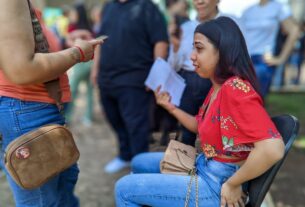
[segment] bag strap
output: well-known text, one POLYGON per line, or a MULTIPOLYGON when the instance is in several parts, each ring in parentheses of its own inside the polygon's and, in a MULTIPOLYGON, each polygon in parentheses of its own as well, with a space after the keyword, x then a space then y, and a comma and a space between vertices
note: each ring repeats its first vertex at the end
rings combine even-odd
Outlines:
POLYGON ((188 207, 189 202, 190 198, 190 194, 191 192, 193 179, 195 178, 196 192, 196 201, 195 203, 196 207, 199 207, 199 192, 198 175, 197 176, 196 171, 195 167, 192 171, 190 180, 188 186, 187 193, 185 201, 185 203, 184 207, 188 207))
MULTIPOLYGON (((49 45, 47 40, 44 34, 40 23, 38 19, 34 9, 30 1, 31 0, 27 0, 29 6, 31 17, 32 24, 35 42, 35 52, 40 53, 49 53, 49 45)), ((60 88, 59 77, 55 79, 50 81, 45 82, 44 84, 50 98, 51 97, 54 101, 55 99, 56 104, 60 111, 63 109, 61 101, 62 96, 62 92, 60 88)))

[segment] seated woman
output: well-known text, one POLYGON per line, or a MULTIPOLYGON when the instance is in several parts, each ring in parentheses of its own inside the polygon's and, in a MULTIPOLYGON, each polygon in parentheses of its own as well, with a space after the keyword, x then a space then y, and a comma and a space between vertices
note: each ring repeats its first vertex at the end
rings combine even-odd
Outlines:
MULTIPOLYGON (((262 99, 258 92, 258 87, 254 69, 247 51, 244 38, 237 25, 229 17, 221 17, 201 24, 196 28, 194 38, 194 48, 191 58, 199 76, 210 79, 213 85, 197 116, 191 116, 170 103, 170 97, 168 93, 157 90, 155 94, 158 103, 172 114, 187 128, 195 133, 198 133, 203 153, 199 154, 196 160, 196 166, 198 178, 199 192, 198 204, 202 207, 209 207, 226 206, 233 207, 244 206, 242 185, 248 181, 261 175, 282 158, 284 151, 284 144, 280 135, 264 108, 262 99)), ((138 206, 147 205, 156 207, 183 206, 188 188, 190 176, 160 174, 159 165, 160 161, 163 157, 163 153, 146 153, 136 156, 132 163, 134 174, 128 175, 122 178, 116 183, 115 192, 116 205, 120 207, 125 206, 138 206)), ((188 206, 195 206, 196 200, 196 191, 193 186, 188 206)))

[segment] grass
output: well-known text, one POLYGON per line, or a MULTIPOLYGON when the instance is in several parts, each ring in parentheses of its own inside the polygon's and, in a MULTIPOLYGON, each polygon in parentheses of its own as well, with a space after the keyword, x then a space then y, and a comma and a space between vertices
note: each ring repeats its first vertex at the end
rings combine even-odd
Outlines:
POLYGON ((300 123, 300 130, 299 135, 296 142, 296 146, 298 147, 305 148, 305 126, 301 124, 305 123, 305 93, 272 93, 267 97, 266 102, 266 107, 270 115, 289 114, 293 115, 298 118, 298 119, 300 123))

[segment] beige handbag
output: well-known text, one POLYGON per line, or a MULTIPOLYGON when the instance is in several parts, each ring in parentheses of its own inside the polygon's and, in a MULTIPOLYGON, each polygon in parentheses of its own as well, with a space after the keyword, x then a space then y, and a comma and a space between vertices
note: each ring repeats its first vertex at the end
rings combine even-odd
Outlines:
POLYGON ((168 174, 187 175, 191 175, 195 169, 196 149, 190 145, 186 145, 180 142, 175 140, 171 140, 165 152, 164 158, 161 160, 160 165, 160 169, 161 173, 168 174))
POLYGON ((51 178, 63 171, 75 163, 76 163, 79 157, 79 153, 71 133, 66 127, 59 125, 53 124, 44 126, 29 132, 19 137, 8 145, 5 152, 5 165, 7 170, 17 184, 24 189, 34 189, 44 184, 51 178))
POLYGON ((190 196, 192 185, 194 179, 195 177, 196 193, 196 204, 195 202, 196 207, 200 206, 199 205, 199 201, 198 197, 199 193, 198 181, 198 177, 196 173, 195 162, 197 153, 196 152, 196 148, 193 147, 189 145, 186 145, 180 142, 175 140, 171 140, 165 152, 164 158, 161 160, 160 165, 160 169, 161 173, 167 174, 184 175, 191 175, 190 180, 188 186, 184 207, 187 207, 189 203, 190 196))

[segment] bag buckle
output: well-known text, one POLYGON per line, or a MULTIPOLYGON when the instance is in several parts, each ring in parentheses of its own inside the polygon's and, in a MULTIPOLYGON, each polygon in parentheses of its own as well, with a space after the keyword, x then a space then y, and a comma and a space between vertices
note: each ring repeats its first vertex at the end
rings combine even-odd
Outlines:
POLYGON ((195 175, 197 170, 195 166, 194 168, 193 168, 188 171, 188 175, 195 175))

